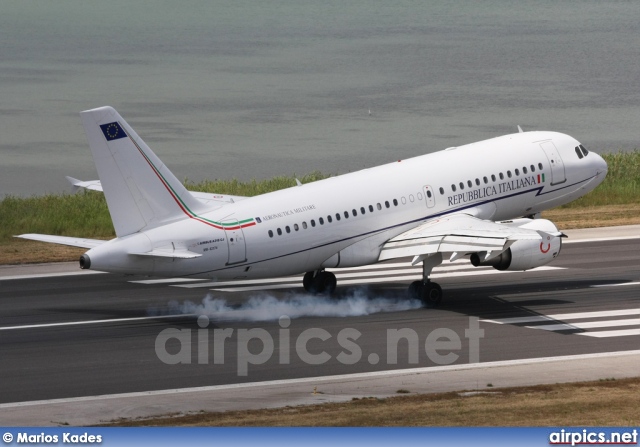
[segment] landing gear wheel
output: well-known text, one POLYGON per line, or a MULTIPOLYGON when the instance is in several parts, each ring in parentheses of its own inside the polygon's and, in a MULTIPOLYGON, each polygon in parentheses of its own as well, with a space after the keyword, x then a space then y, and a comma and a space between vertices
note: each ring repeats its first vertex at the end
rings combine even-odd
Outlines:
POLYGON ((314 278, 314 272, 308 272, 304 275, 303 280, 303 286, 305 290, 305 291, 310 292, 313 286, 314 278))
POLYGON ((422 294, 423 282, 421 281, 415 281, 410 284, 408 291, 408 295, 410 299, 415 299, 422 300, 422 294))
POLYGON ((316 275, 313 282, 312 291, 317 294, 330 295, 334 292, 337 285, 337 280, 334 274, 330 272, 322 271, 316 275))
POLYGON ((307 272, 303 278, 303 286, 307 292, 318 294, 330 295, 335 291, 337 284, 336 276, 332 272, 320 271, 314 277, 314 272, 307 272))
POLYGON ((434 308, 439 306, 442 300, 443 295, 441 287, 436 283, 428 282, 423 284, 422 291, 422 301, 424 306, 428 308, 434 308))

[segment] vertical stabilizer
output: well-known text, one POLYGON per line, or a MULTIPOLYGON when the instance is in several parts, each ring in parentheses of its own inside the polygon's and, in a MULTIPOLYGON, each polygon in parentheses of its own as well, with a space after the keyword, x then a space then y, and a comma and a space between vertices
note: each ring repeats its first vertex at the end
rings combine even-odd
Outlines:
POLYGON ((203 205, 193 197, 118 113, 114 108, 102 107, 80 113, 117 236, 120 237, 181 219, 193 217, 196 212, 202 212, 203 205))

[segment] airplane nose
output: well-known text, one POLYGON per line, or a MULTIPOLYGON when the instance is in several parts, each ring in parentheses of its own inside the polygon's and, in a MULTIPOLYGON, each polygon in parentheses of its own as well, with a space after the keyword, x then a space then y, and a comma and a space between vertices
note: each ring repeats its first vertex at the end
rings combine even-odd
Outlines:
POLYGON ((602 175, 603 177, 606 176, 608 170, 608 166, 606 162, 601 156, 597 154, 592 154, 595 155, 594 160, 595 158, 594 166, 595 164, 596 175, 602 175))

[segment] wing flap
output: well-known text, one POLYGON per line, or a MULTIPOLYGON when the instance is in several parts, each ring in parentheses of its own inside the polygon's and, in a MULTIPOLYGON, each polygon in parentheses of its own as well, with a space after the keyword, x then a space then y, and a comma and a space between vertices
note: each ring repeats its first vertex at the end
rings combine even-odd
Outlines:
POLYGON ((60 236, 37 234, 21 234, 13 237, 25 239, 58 244, 63 245, 85 248, 93 248, 106 242, 105 240, 87 239, 83 238, 60 236))
POLYGON ((483 220, 467 215, 460 214, 429 221, 391 239, 382 246, 379 261, 411 256, 423 256, 438 253, 453 253, 455 258, 467 253, 485 252, 494 256, 501 253, 517 240, 538 240, 540 236, 536 231, 483 220))

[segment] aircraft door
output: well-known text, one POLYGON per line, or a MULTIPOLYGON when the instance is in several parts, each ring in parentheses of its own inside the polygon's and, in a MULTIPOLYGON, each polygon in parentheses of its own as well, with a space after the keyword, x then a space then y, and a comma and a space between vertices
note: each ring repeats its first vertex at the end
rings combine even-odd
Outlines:
POLYGON ((428 185, 427 185, 423 187, 423 192, 425 196, 426 204, 428 208, 431 208, 435 206, 435 192, 434 192, 432 187, 428 185))
POLYGON ((228 260, 227 265, 241 263, 246 261, 246 245, 243 232, 237 220, 231 220, 223 222, 228 246, 228 260))
POLYGON ((558 150, 552 141, 548 141, 540 144, 541 147, 545 153, 549 161, 551 169, 551 185, 554 185, 564 183, 566 180, 565 171, 565 167, 562 159, 558 150))

